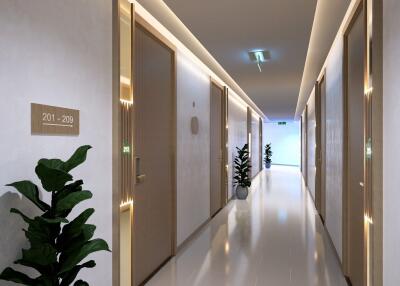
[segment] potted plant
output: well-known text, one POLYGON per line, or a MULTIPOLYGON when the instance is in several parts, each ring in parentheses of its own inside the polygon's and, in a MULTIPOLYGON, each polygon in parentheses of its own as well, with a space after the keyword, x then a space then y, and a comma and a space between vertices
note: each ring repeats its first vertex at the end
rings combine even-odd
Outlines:
POLYGON ((273 152, 271 150, 271 143, 270 143, 265 146, 265 150, 264 155, 265 155, 264 160, 265 166, 268 170, 271 166, 271 159, 273 152))
POLYGON ((236 197, 241 200, 245 200, 248 195, 248 189, 251 185, 251 181, 249 175, 251 168, 249 161, 249 157, 248 144, 246 144, 241 148, 236 147, 238 154, 235 158, 234 163, 234 183, 236 186, 236 197))
POLYGON ((109 251, 107 243, 101 239, 92 239, 96 226, 85 223, 94 212, 94 208, 88 208, 72 220, 67 219, 73 208, 81 202, 90 199, 92 195, 91 191, 83 190, 83 180, 73 181, 73 177, 69 172, 86 160, 87 151, 92 147, 83 145, 65 162, 59 159, 41 159, 34 170, 41 182, 43 189, 51 194, 51 202, 48 203, 40 199, 38 186, 27 180, 16 182, 8 185, 14 188, 34 204, 41 211, 42 215, 30 218, 13 207, 10 212, 19 215, 28 226, 24 229, 25 235, 30 244, 30 248, 22 250, 22 257, 14 262, 16 264, 35 269, 39 275, 34 278, 8 267, 0 275, 0 280, 10 281, 20 284, 34 286, 65 286, 69 285, 80 286, 90 285, 82 280, 75 281, 80 271, 84 268, 93 268, 97 264, 92 260, 81 263, 90 253, 104 250, 109 251))

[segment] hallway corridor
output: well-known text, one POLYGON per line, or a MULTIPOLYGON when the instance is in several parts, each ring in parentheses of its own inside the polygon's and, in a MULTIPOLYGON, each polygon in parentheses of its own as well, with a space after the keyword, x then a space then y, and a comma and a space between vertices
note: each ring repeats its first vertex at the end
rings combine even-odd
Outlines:
POLYGON ((154 286, 181 285, 211 286, 232 285, 258 285, 285 286, 289 285, 304 286, 341 286, 347 285, 344 279, 335 253, 319 217, 316 213, 311 197, 301 186, 301 176, 298 168, 278 166, 273 166, 270 171, 265 171, 253 181, 252 190, 247 201, 234 200, 224 209, 190 242, 145 285, 154 286))

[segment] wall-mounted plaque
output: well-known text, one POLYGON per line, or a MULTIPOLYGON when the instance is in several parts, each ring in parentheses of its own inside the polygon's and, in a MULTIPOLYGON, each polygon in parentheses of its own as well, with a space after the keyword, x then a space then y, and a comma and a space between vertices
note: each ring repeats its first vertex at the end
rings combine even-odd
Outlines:
POLYGON ((193 135, 197 135, 199 131, 199 122, 198 117, 195 116, 191 118, 191 132, 193 135))
POLYGON ((31 103, 31 133, 39 135, 79 135, 79 110, 70 109, 66 108, 51 106, 33 103, 31 103))

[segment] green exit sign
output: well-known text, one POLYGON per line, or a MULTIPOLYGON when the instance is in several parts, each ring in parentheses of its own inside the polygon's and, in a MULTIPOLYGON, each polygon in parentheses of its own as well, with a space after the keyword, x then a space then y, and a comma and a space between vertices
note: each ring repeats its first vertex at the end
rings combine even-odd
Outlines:
POLYGON ((284 122, 278 122, 278 125, 286 125, 288 123, 284 122))

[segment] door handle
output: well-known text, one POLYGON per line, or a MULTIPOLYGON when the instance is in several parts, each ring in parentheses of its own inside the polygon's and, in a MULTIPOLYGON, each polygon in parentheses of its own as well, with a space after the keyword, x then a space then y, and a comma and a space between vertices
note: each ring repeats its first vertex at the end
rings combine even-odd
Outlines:
POLYGON ((359 182, 360 187, 363 189, 364 189, 364 183, 363 182, 359 182))
POLYGON ((141 159, 140 157, 136 157, 135 160, 135 168, 136 172, 135 177, 135 182, 136 184, 143 183, 145 180, 146 176, 145 174, 141 174, 141 159))

